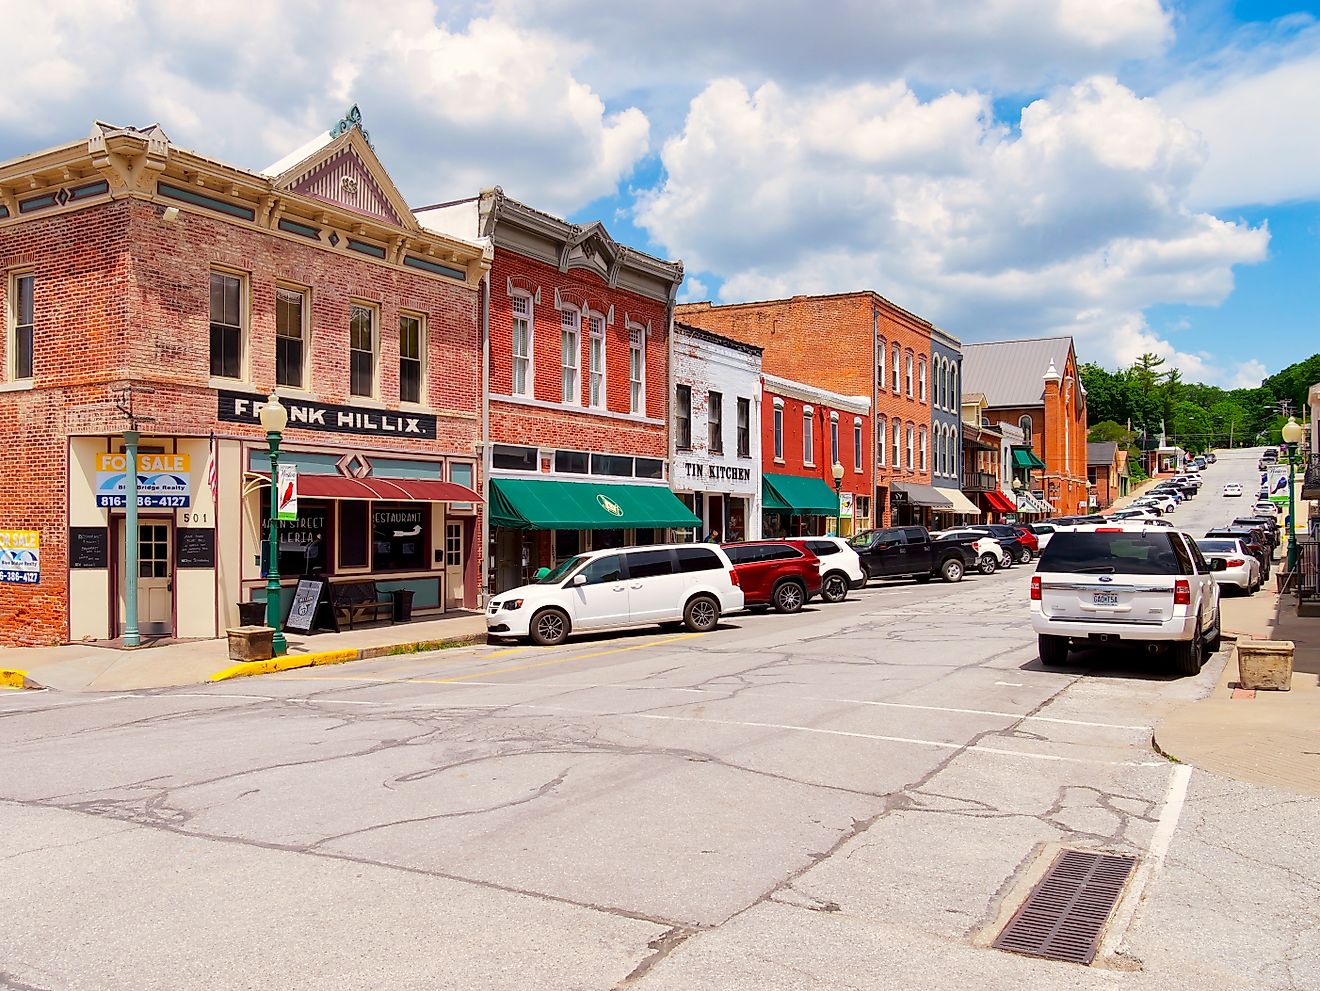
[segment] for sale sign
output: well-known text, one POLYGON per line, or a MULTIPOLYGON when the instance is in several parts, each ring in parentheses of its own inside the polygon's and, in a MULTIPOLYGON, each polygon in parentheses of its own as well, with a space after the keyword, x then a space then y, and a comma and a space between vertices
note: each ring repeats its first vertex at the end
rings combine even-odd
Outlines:
POLYGON ((31 530, 0 530, 0 583, 37 584, 40 580, 40 532, 31 530))
MULTIPOLYGON (((138 506, 146 508, 188 508, 190 504, 191 476, 190 471, 190 456, 185 454, 139 454, 137 461, 138 506)), ((128 456, 123 453, 103 453, 96 456, 96 505, 102 508, 124 508, 127 502, 128 456)))

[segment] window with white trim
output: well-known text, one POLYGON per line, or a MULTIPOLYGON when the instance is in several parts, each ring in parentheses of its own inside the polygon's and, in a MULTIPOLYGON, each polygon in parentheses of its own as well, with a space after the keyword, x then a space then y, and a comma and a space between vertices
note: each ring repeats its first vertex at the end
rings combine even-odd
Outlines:
POLYGON ((803 413, 803 465, 814 465, 814 412, 811 406, 805 406, 803 413))
POLYGON ((901 394, 901 370, 902 352, 899 344, 895 342, 892 347, 892 390, 895 395, 901 394))
POLYGON ((887 384, 886 379, 886 361, 888 346, 887 342, 882 339, 878 341, 876 350, 877 360, 876 378, 877 388, 882 391, 886 389, 887 384))
POLYGON ((1031 446, 1033 442, 1033 427, 1032 418, 1028 415, 1024 415, 1019 418, 1019 427, 1022 431, 1024 435, 1024 442, 1026 446, 1031 446))
POLYGON ((891 464, 894 469, 901 468, 902 425, 900 419, 894 418, 891 423, 891 437, 892 455, 891 464))
POLYGON ((579 383, 580 338, 581 312, 575 309, 567 308, 561 311, 561 402, 565 404, 579 405, 581 401, 579 383))
POLYGON ((512 372, 511 390, 513 395, 522 396, 532 396, 533 390, 533 300, 529 294, 515 294, 511 299, 512 321, 512 340, 511 344, 512 372))
POLYGON ((839 417, 837 412, 831 412, 830 417, 831 466, 840 462, 839 425, 839 417))
POLYGON ((737 402, 736 440, 738 457, 750 457, 750 439, 751 435, 750 426, 751 399, 746 397, 738 397, 737 402))
POLYGON ((927 470, 928 464, 928 429, 923 425, 919 430, 919 469, 923 472, 927 470))
POLYGON ((245 277, 232 273, 212 271, 210 275, 210 373, 212 377, 240 379, 243 373, 243 348, 246 335, 245 306, 245 277))
POLYGON ((349 346, 350 368, 350 395, 364 397, 374 397, 376 393, 375 372, 376 340, 376 310, 369 305, 354 303, 350 305, 350 337, 349 346))
POLYGON ((882 418, 876 421, 876 451, 877 465, 882 466, 886 465, 886 432, 887 421, 882 418))
POLYGON ((275 347, 276 385, 298 389, 305 389, 306 328, 308 312, 306 292, 302 290, 276 286, 276 334, 275 347))
POLYGON ((11 276, 8 289, 10 330, 7 350, 10 356, 9 379, 19 381, 33 378, 34 371, 35 282, 33 273, 17 273, 11 276))
POLYGON ((593 313, 588 316, 589 332, 589 366, 588 405, 593 408, 604 408, 606 404, 605 322, 603 317, 593 313))
POLYGON ((723 437, 723 396, 721 392, 710 391, 708 395, 707 417, 708 421, 708 449, 711 454, 723 454, 724 450, 723 437))
POLYGON ((862 420, 859 418, 854 418, 853 430, 854 472, 861 472, 863 469, 863 439, 862 420))
POLYGON ((646 415, 645 386, 645 329, 640 327, 631 327, 629 331, 629 368, 630 412, 637 415, 646 415))
POLYGON ((420 404, 423 398, 424 358, 426 351, 426 331, 424 319, 420 314, 400 313, 399 322, 399 397, 401 402, 420 404))
POLYGON ((773 418, 773 443, 774 459, 780 462, 784 461, 784 417, 783 400, 776 397, 774 401, 773 418))
POLYGON ((956 412, 960 411, 960 397, 958 383, 958 365, 955 363, 950 363, 949 372, 949 407, 952 411, 956 412))
POLYGON ((918 360, 918 370, 919 398, 921 402, 927 402, 928 394, 927 376, 928 368, 926 359, 923 357, 918 360))
POLYGON ((906 458, 905 465, 908 470, 914 470, 914 451, 915 427, 913 423, 909 421, 906 425, 905 432, 905 448, 906 458))
POLYGON ((905 369, 904 373, 905 389, 905 393, 908 398, 913 398, 914 394, 914 356, 912 352, 907 352, 905 356, 905 369))

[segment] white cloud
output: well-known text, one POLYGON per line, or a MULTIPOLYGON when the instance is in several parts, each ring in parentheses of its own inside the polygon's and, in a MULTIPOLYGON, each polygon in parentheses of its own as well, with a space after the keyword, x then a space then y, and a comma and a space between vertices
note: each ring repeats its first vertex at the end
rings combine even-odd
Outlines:
POLYGON ((683 303, 706 300, 710 298, 708 286, 699 278, 690 276, 685 278, 679 292, 678 301, 683 303))
POLYGON ((1254 358, 1237 364, 1225 386, 1230 389, 1243 388, 1257 388, 1270 373, 1264 363, 1254 358))
POLYGON ((1140 312, 1154 303, 1216 304, 1233 289, 1232 266, 1264 259, 1269 233, 1186 209, 1187 188, 1203 162, 1204 148, 1195 132, 1110 78, 1094 76, 1027 106, 1016 134, 994 123, 986 94, 953 92, 924 102, 902 85, 788 89, 768 83, 752 93, 732 79, 713 82, 693 101, 683 130, 663 146, 664 183, 638 202, 638 222, 693 271, 722 273, 724 301, 870 287, 969 340, 1050 332, 1076 333, 1085 358, 1123 360, 1159 343, 1192 373, 1209 363, 1194 347, 1175 348, 1150 334, 1140 312))
POLYGON ((384 8, 358 0, 324 3, 239 0, 219 6, 192 1, 158 5, 49 3, 23 5, 14 10, 8 34, 33 40, 10 48, 0 100, 0 142, 10 156, 86 135, 93 117, 137 125, 159 120, 173 141, 221 158, 259 169, 334 123, 350 102, 358 102, 381 157, 407 196, 418 202, 472 193, 498 181, 512 194, 550 210, 568 210, 614 192, 649 147, 649 120, 636 106, 613 110, 575 74, 585 50, 579 42, 493 18, 478 18, 452 29, 437 21, 436 7, 427 0, 396 0, 384 8))

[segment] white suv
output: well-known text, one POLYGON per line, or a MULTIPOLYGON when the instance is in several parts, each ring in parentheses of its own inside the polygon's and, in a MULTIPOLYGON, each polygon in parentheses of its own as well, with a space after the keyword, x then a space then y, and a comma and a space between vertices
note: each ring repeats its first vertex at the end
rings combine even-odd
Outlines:
POLYGON ((831 603, 844 601, 849 589, 861 589, 866 583, 867 577, 858 554, 843 538, 828 536, 800 538, 792 542, 802 544, 820 559, 819 572, 822 578, 821 593, 822 600, 831 603))
POLYGON ((1153 655, 1167 645, 1174 670, 1183 675, 1197 674, 1207 654, 1219 650, 1221 632, 1218 587, 1214 573, 1225 569, 1226 560, 1216 556, 1208 561, 1193 541, 1177 529, 1133 524, 1083 526, 1056 533, 1041 557, 1031 585, 1032 626, 1038 635, 1040 660, 1047 666, 1063 664, 1073 642, 1095 644, 1140 643, 1153 655))
POLYGON ((534 582, 496 595, 486 607, 487 632, 493 636, 526 637, 543 646, 561 643, 571 631, 612 629, 678 622, 699 633, 714 629, 722 613, 743 609, 744 597, 731 563, 720 547, 708 544, 656 545, 595 551, 570 558, 534 582))

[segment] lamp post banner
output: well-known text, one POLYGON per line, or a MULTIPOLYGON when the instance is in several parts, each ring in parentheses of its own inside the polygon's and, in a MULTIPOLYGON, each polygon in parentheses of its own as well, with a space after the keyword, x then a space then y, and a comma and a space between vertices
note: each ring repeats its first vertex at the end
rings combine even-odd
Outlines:
POLYGON ((297 466, 293 464, 283 463, 278 465, 276 482, 277 502, 276 519, 283 521, 295 521, 298 517, 297 490, 297 466))

